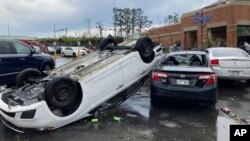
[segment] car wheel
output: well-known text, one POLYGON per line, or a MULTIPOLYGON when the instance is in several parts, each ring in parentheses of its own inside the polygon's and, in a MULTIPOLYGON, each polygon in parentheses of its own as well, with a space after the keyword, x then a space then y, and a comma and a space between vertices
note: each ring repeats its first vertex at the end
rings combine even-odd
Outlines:
POLYGON ((75 59, 76 57, 76 53, 73 53, 72 57, 73 56, 75 59))
POLYGON ((56 78, 51 80, 46 84, 45 93, 45 98, 48 104, 56 108, 64 108, 68 106, 74 102, 77 95, 77 86, 75 81, 70 78, 66 77, 58 77, 56 78))
POLYGON ((50 71, 51 70, 51 66, 49 64, 45 64, 42 69, 42 71, 50 71))
POLYGON ((100 50, 105 50, 107 47, 107 45, 113 43, 116 47, 117 44, 114 38, 110 37, 102 39, 101 43, 100 44, 100 50))
POLYGON ((155 54, 153 50, 154 47, 153 44, 152 40, 148 37, 142 37, 138 39, 136 43, 135 48, 138 52, 139 50, 139 53, 142 59, 145 63, 149 63, 153 61, 155 56, 155 54))
POLYGON ((62 57, 65 57, 64 51, 62 54, 62 57))
POLYGON ((16 78, 16 83, 17 87, 21 87, 31 82, 31 78, 32 79, 42 78, 43 76, 43 74, 39 71, 35 69, 26 69, 20 72, 19 73, 16 78))

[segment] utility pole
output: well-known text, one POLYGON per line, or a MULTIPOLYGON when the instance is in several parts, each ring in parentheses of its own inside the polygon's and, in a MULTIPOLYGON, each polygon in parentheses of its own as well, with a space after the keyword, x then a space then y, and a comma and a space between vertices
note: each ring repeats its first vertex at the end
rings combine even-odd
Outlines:
POLYGON ((9 19, 8 22, 8 37, 10 35, 9 24, 9 19))
POLYGON ((56 38, 56 26, 55 28, 56 25, 54 23, 54 38, 56 38))

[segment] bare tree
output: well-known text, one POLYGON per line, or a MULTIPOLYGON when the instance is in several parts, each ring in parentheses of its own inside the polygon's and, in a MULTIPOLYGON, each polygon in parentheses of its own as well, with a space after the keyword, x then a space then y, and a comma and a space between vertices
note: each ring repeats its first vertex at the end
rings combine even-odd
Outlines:
POLYGON ((136 30, 136 28, 138 32, 141 33, 142 29, 150 27, 152 25, 152 21, 148 20, 148 17, 143 15, 145 14, 144 13, 141 8, 135 9, 136 8, 132 9, 127 8, 123 9, 113 8, 113 14, 114 12, 113 21, 115 33, 115 37, 117 29, 120 33, 121 38, 122 36, 123 31, 125 32, 126 36, 127 37, 131 35, 131 31, 132 33, 133 36, 136 30))
POLYGON ((96 28, 98 29, 100 37, 103 37, 103 32, 104 28, 102 22, 99 20, 96 24, 96 28))
POLYGON ((137 22, 137 26, 138 24, 137 29, 140 34, 144 28, 150 28, 148 27, 152 26, 152 20, 151 22, 148 18, 148 16, 144 16, 144 11, 141 10, 143 9, 138 9, 137 14, 137 19, 138 17, 137 22))
POLYGON ((164 22, 170 24, 174 24, 179 22, 179 14, 175 12, 174 12, 172 16, 171 14, 166 17, 164 17, 164 22))

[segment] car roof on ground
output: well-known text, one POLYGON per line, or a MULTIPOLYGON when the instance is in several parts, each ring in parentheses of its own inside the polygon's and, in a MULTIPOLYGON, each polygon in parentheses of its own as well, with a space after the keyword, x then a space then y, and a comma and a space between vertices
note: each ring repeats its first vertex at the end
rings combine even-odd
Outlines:
POLYGON ((174 52, 170 52, 168 55, 168 56, 182 54, 191 54, 204 55, 206 54, 206 52, 200 51, 178 51, 174 52))

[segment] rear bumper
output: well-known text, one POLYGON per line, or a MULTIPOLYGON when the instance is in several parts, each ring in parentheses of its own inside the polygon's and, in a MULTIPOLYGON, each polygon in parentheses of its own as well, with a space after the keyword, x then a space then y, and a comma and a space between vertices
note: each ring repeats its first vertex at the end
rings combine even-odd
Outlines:
POLYGON ((239 70, 235 69, 224 69, 217 67, 213 67, 214 72, 216 73, 218 78, 222 79, 233 80, 250 80, 250 69, 237 69, 239 70), (229 72, 232 71, 239 71, 239 75, 233 75, 229 72))
POLYGON ((209 87, 198 89, 200 88, 191 88, 173 87, 163 86, 162 84, 158 84, 154 82, 152 82, 151 85, 151 97, 158 97, 174 99, 185 100, 190 100, 207 101, 216 102, 217 100, 217 95, 218 91, 217 85, 211 86, 207 86, 209 87))

